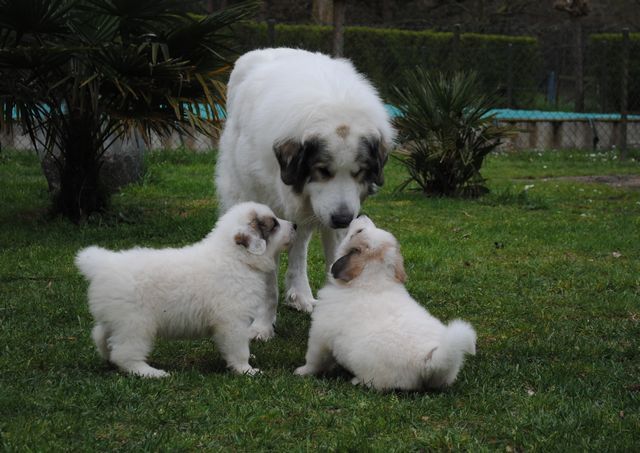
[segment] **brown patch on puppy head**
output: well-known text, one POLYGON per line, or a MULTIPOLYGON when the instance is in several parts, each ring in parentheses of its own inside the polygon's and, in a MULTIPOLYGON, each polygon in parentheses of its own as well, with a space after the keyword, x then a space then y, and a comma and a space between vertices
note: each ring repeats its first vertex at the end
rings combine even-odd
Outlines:
POLYGON ((399 284, 404 284, 407 278, 402 257, 397 245, 387 243, 375 249, 371 249, 368 245, 365 239, 354 236, 353 240, 349 243, 351 247, 348 253, 337 260, 331 267, 331 272, 334 278, 345 282, 349 282, 359 276, 363 271, 368 262, 373 262, 386 263, 393 267, 393 277, 399 284), (390 257, 389 253, 394 253, 390 257))
POLYGON ((240 232, 238 232, 234 237, 235 243, 244 247, 247 248, 249 247, 251 240, 251 238, 247 234, 240 232))
POLYGON ((365 266, 366 260, 362 253, 359 249, 352 249, 351 251, 334 262, 331 268, 332 275, 335 279, 348 282, 358 277, 362 272, 365 266))
POLYGON ((260 217, 255 213, 253 213, 253 218, 250 224, 253 229, 266 241, 273 231, 277 224, 277 221, 274 216, 268 215, 260 217))
POLYGON ((343 125, 345 124, 338 126, 336 129, 336 134, 343 139, 347 137, 350 131, 350 129, 348 125, 343 125))

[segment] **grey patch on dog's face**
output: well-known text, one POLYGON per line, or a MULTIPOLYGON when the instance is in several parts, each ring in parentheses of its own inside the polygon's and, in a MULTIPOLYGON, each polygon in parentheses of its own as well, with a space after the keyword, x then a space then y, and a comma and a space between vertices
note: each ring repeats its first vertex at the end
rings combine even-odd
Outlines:
POLYGON ((293 140, 288 140, 281 143, 274 144, 274 152, 280 166, 281 174, 281 179, 284 184, 291 186, 296 193, 302 193, 304 186, 311 177, 331 178, 331 170, 329 169, 330 157, 326 149, 323 141, 317 138, 313 138, 302 143, 298 143, 293 140))
POLYGON ((375 193, 377 189, 384 184, 384 178, 383 169, 388 159, 388 155, 384 147, 377 138, 371 138, 363 137, 360 142, 360 149, 357 157, 357 161, 360 165, 361 171, 360 177, 368 186, 369 195, 375 193))

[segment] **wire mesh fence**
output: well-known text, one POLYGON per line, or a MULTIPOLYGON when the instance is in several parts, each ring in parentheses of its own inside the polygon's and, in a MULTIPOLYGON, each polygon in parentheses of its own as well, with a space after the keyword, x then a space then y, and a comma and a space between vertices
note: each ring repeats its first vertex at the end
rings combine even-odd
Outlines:
MULTIPOLYGON (((561 149, 568 148, 595 149, 640 148, 640 34, 622 30, 616 33, 584 32, 570 28, 551 30, 543 42, 535 37, 487 35, 466 32, 459 26, 448 32, 428 32, 394 31, 361 27, 347 27, 345 34, 344 55, 376 85, 387 102, 393 102, 392 86, 402 86, 404 73, 418 66, 437 71, 473 71, 478 73, 488 93, 495 93, 498 107, 493 113, 497 120, 514 125, 520 132, 510 143, 515 148, 561 149)), ((286 46, 331 53, 331 28, 280 25, 272 21, 243 35, 243 51, 270 46, 286 46)))

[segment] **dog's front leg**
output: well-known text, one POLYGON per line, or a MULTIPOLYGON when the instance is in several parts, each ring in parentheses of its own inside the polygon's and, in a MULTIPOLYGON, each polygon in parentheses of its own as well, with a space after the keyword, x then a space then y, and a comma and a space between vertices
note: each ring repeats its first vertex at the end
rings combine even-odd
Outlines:
POLYGON ((336 363, 331 350, 322 335, 312 331, 310 334, 305 365, 297 368, 294 372, 295 375, 304 376, 318 374, 331 368, 336 363))
POLYGON ((300 311, 311 312, 315 301, 308 281, 307 270, 307 254, 308 244, 312 234, 313 229, 310 225, 298 226, 298 228, 296 236, 290 248, 288 256, 288 267, 286 275, 286 304, 295 308, 300 311))
POLYGON ((321 227, 321 235, 325 260, 326 273, 328 273, 336 259, 336 252, 339 244, 346 235, 347 229, 333 229, 325 227, 321 227))
POLYGON ((241 323, 233 323, 222 326, 216 326, 216 331, 214 334, 214 340, 229 368, 239 374, 247 374, 252 375, 259 373, 259 369, 251 367, 249 363, 250 353, 249 345, 250 338, 248 325, 241 323))
POLYGON ((276 321, 276 317, 278 298, 278 281, 279 257, 277 257, 275 270, 266 274, 266 288, 264 301, 257 308, 256 316, 250 327, 250 335, 251 339, 256 339, 265 341, 271 339, 274 335, 274 325, 276 321))

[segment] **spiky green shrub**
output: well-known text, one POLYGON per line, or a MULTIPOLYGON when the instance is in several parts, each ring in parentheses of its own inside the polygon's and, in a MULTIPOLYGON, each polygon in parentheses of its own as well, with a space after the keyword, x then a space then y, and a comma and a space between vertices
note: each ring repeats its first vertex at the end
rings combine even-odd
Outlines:
POLYGON ((406 74, 404 85, 394 87, 395 101, 401 113, 395 120, 402 145, 396 155, 408 171, 410 177, 400 186, 400 190, 415 181, 425 194, 441 196, 478 195, 487 191, 480 170, 485 156, 498 146, 511 130, 497 124, 489 113, 494 106, 494 99, 483 90, 477 74, 457 72, 450 75, 440 72, 428 72, 420 67, 406 74))

